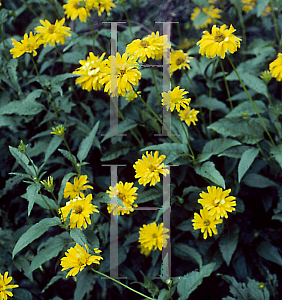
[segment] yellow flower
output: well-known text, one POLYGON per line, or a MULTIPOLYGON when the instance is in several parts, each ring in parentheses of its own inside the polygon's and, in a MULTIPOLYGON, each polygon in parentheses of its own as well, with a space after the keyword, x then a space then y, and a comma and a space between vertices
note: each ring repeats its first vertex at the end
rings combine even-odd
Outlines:
POLYGON ((158 60, 162 58, 163 54, 164 46, 166 50, 167 49, 171 46, 170 45, 167 41, 167 37, 166 35, 160 36, 158 30, 155 34, 154 31, 152 34, 147 36, 141 40, 139 39, 134 40, 133 42, 127 45, 126 51, 130 56, 134 56, 142 62, 146 62, 148 58, 156 59, 158 60))
POLYGON ((169 232, 169 229, 165 228, 163 228, 163 223, 157 225, 155 222, 148 225, 144 224, 142 228, 140 228, 139 232, 140 236, 139 237, 139 242, 142 244, 140 245, 148 250, 146 251, 150 251, 158 249, 161 250, 167 246, 167 239, 169 239, 169 235, 165 233, 169 232))
POLYGON ((37 26, 35 29, 38 34, 39 34, 40 40, 45 47, 48 43, 52 46, 56 45, 55 44, 55 43, 59 43, 64 44, 65 40, 66 40, 66 36, 71 36, 70 28, 63 25, 65 21, 65 17, 63 19, 59 21, 57 19, 54 25, 52 24, 47 20, 43 21, 44 20, 40 20, 40 23, 44 26, 37 26))
POLYGON ((179 114, 181 121, 185 121, 188 126, 190 126, 191 123, 193 123, 193 125, 197 125, 195 123, 197 120, 198 122, 197 115, 199 112, 198 110, 192 109, 188 106, 183 110, 180 111, 179 114))
POLYGON ((68 198, 69 197, 72 199, 78 196, 83 197, 84 197, 84 194, 80 191, 85 190, 88 188, 93 189, 93 187, 89 185, 84 185, 89 182, 87 179, 87 175, 82 175, 78 177, 75 177, 74 180, 74 184, 72 184, 69 182, 66 183, 66 186, 64 192, 64 198, 68 198))
POLYGON ((113 215, 120 215, 129 214, 134 211, 133 207, 137 207, 137 204, 133 204, 136 199, 137 194, 136 192, 138 188, 134 187, 132 189, 133 183, 125 182, 124 184, 120 180, 119 184, 118 182, 114 188, 110 186, 108 191, 110 198, 117 196, 123 203, 124 207, 117 205, 109 203, 107 207, 107 209, 110 214, 113 210, 113 215))
POLYGON ((205 13, 206 15, 210 16, 205 22, 205 23, 199 26, 195 26, 197 29, 206 27, 210 24, 214 22, 215 19, 220 19, 222 10, 214 7, 214 5, 209 6, 211 7, 203 7, 202 10, 199 8, 194 8, 193 12, 191 15, 191 20, 194 21, 197 16, 201 13, 205 13))
POLYGON ((140 248, 140 253, 145 255, 146 257, 150 255, 152 250, 148 250, 150 249, 143 247, 145 246, 139 245, 136 247, 140 248))
POLYGON ((99 90, 101 89, 103 85, 102 86, 101 80, 104 78, 106 69, 105 70, 106 62, 107 61, 103 61, 105 54, 104 52, 100 57, 95 56, 91 51, 89 55, 86 60, 80 60, 81 67, 78 68, 72 73, 77 74, 82 76, 76 79, 76 84, 80 84, 82 88, 88 91, 91 91, 91 89, 95 90, 99 90))
POLYGON ((225 29, 228 27, 224 24, 219 28, 215 25, 213 25, 211 35, 208 31, 204 31, 204 35, 203 35, 201 40, 196 43, 200 46, 199 54, 207 56, 205 57, 212 58, 216 56, 220 56, 222 60, 225 58, 225 54, 227 50, 231 53, 233 53, 240 47, 240 43, 241 39, 232 34, 236 31, 231 24, 229 29, 225 29))
POLYGON ((169 175, 169 170, 165 168, 162 162, 165 158, 167 156, 163 155, 159 156, 158 158, 159 152, 155 151, 154 155, 152 155, 152 151, 149 155, 147 150, 146 155, 146 157, 143 153, 142 158, 143 159, 138 159, 138 160, 133 166, 136 172, 135 178, 140 178, 138 181, 140 185, 143 184, 144 186, 149 183, 150 183, 150 187, 151 186, 157 185, 155 184, 160 181, 160 176, 158 175, 163 174, 165 177, 168 173, 169 175))
POLYGON ((282 53, 278 53, 278 55, 276 59, 272 62, 269 65, 269 69, 271 73, 272 77, 276 78, 278 82, 282 80, 282 53))
POLYGON ((65 130, 64 126, 60 124, 60 125, 57 126, 52 128, 53 130, 54 131, 50 133, 56 135, 58 135, 56 136, 63 137, 64 135, 64 130, 65 130))
POLYGON ((248 12, 253 9, 254 9, 254 8, 256 4, 257 0, 245 0, 240 2, 244 2, 244 6, 243 4, 242 9, 244 12, 248 12), (248 3, 252 5, 245 4, 246 3, 248 3))
POLYGON ((104 11, 106 11, 108 16, 110 14, 110 10, 114 7, 116 6, 113 2, 112 4, 112 0, 88 0, 93 3, 93 8, 97 10, 99 16, 101 16, 104 11))
POLYGON ((222 188, 217 187, 213 186, 209 186, 207 187, 208 193, 202 192, 200 195, 201 199, 198 200, 199 203, 202 204, 203 208, 207 210, 209 215, 215 218, 215 219, 219 219, 222 217, 228 218, 227 212, 231 212, 236 210, 233 206, 236 206, 236 201, 233 200, 237 199, 233 196, 228 196, 231 191, 231 189, 230 189, 223 191, 222 188))
POLYGON ((204 235, 204 239, 208 238, 207 237, 208 232, 210 237, 211 235, 212 237, 212 231, 215 235, 218 233, 216 227, 216 225, 222 223, 222 219, 220 219, 216 220, 214 216, 209 215, 208 211, 204 209, 201 209, 200 212, 200 216, 198 213, 194 213, 194 219, 192 220, 193 224, 194 230, 201 229, 201 231, 204 235))
POLYGON ((62 207, 58 210, 61 215, 61 218, 63 222, 67 219, 68 214, 70 213, 70 228, 74 228, 76 227, 82 230, 82 225, 85 229, 87 226, 87 224, 91 224, 90 215, 94 213, 95 212, 99 213, 99 212, 96 208, 98 207, 91 204, 92 196, 90 193, 86 198, 82 197, 84 198, 77 197, 71 200, 66 203, 66 206, 62 207))
POLYGON ((133 92, 128 92, 126 95, 126 100, 131 102, 132 101, 136 99, 137 97, 137 95, 141 95, 141 93, 139 90, 136 95, 135 91, 131 91, 133 92))
POLYGON ((166 105, 167 106, 167 110, 171 110, 172 113, 174 111, 174 107, 178 112, 180 111, 180 107, 186 108, 187 104, 188 106, 192 98, 184 99, 183 98, 188 92, 178 86, 171 91, 165 92, 162 93, 162 105, 164 106, 166 105))
POLYGON ((138 83, 141 78, 141 74, 138 70, 139 66, 135 59, 133 57, 129 57, 126 53, 121 56, 117 51, 116 56, 110 56, 108 60, 106 60, 107 64, 105 71, 106 73, 105 77, 101 81, 105 86, 104 91, 115 96, 120 95, 125 96, 127 91, 133 91, 132 85, 138 85, 138 83), (115 78, 111 78, 111 72, 117 72, 117 80, 115 83, 115 78), (111 69, 112 66, 112 71, 111 69))
MULTIPOLYGON (((100 260, 104 260, 102 259, 104 258, 99 255, 93 255, 89 254, 89 250, 87 244, 86 247, 87 251, 81 246, 77 244, 76 243, 75 247, 70 248, 66 253, 65 251, 65 257, 61 258, 61 262, 60 264, 62 267, 62 271, 69 269, 71 269, 68 273, 66 277, 71 276, 75 276, 78 272, 82 271, 85 267, 94 263, 96 264, 100 264, 100 260)), ((102 251, 97 249, 99 248, 94 248, 93 252, 96 254, 101 252, 102 251)))
POLYGON ((13 56, 13 58, 16 58, 20 56, 25 53, 32 53, 33 51, 33 56, 36 56, 37 54, 38 53, 34 50, 38 49, 41 44, 38 40, 38 36, 34 36, 32 32, 30 30, 29 38, 27 33, 24 34, 24 39, 19 42, 14 39, 12 39, 14 47, 15 48, 10 49, 10 51, 13 56))
POLYGON ((67 4, 63 5, 64 10, 65 8, 65 13, 67 16, 67 18, 71 18, 73 20, 77 19, 78 16, 80 20, 82 22, 86 22, 87 17, 91 15, 90 14, 89 12, 92 7, 92 4, 89 3, 89 0, 88 1, 74 0, 68 0, 67 4))
POLYGON ((172 50, 171 55, 171 59, 170 74, 171 74, 177 70, 184 69, 186 69, 184 68, 190 69, 190 67, 188 63, 190 62, 190 58, 187 53, 185 53, 181 50, 175 50, 177 51, 172 50))
POLYGON ((13 278, 12 277, 8 277, 8 272, 6 271, 4 275, 4 277, 0 272, 0 299, 3 300, 7 300, 7 296, 11 297, 13 296, 12 292, 8 291, 9 290, 13 288, 16 288, 20 286, 18 285, 9 285, 13 278))

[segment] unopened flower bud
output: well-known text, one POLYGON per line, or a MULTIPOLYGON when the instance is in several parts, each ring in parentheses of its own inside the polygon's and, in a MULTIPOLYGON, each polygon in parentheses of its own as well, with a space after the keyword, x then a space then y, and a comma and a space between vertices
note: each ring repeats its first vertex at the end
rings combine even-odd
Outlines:
POLYGON ((47 191, 49 192, 53 192, 54 188, 53 182, 53 178, 54 177, 50 176, 47 178, 47 182, 46 180, 41 181, 41 182, 44 186, 47 191))
POLYGON ((27 148, 24 144, 22 140, 21 139, 20 145, 19 143, 18 149, 21 153, 25 154, 26 152, 26 148, 27 148))
POLYGON ((56 135, 62 138, 64 137, 64 131, 65 129, 63 125, 58 125, 58 126, 51 128, 53 129, 53 133, 52 131, 51 133, 56 135))
POLYGON ((259 289, 262 290, 265 288, 265 284, 263 283, 259 283, 258 286, 259 289))
POLYGON ((243 119, 248 119, 248 113, 246 112, 242 112, 242 115, 243 119))

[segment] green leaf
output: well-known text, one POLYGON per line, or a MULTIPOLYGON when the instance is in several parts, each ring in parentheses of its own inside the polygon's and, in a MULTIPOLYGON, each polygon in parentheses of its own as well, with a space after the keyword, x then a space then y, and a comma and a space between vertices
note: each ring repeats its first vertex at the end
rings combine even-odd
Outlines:
POLYGON ((240 184, 241 180, 252 164, 257 156, 259 152, 259 150, 254 148, 253 149, 249 149, 245 151, 242 155, 241 159, 238 166, 238 181, 240 184))
POLYGON ((241 299, 239 300, 247 299, 249 298, 248 291, 248 290, 245 283, 238 283, 234 277, 227 275, 218 274, 224 279, 224 280, 230 284, 230 291, 235 298, 236 296, 236 299, 241 299))
POLYGON ((259 17, 263 11, 267 6, 269 4, 270 0, 258 0, 256 4, 257 17, 259 17))
POLYGON ((44 161, 45 163, 49 158, 56 150, 60 145, 62 143, 63 139, 58 136, 55 135, 51 140, 45 152, 45 156, 44 161))
POLYGON ((240 76, 244 84, 250 88, 258 93, 262 94, 268 98, 267 87, 263 80, 249 73, 245 72, 239 72, 239 76, 240 76))
POLYGON ((163 300, 167 299, 168 296, 169 298, 169 291, 165 289, 163 289, 159 292, 158 299, 156 300, 163 300))
POLYGON ((30 214, 37 197, 39 191, 41 186, 40 185, 39 183, 35 183, 28 186, 26 191, 27 191, 28 209, 28 217, 30 214))
POLYGON ((252 174, 247 174, 242 181, 245 184, 251 187, 260 188, 264 188, 272 186, 277 186, 277 184, 273 181, 266 177, 265 177, 262 175, 254 173, 250 173, 252 174))
POLYGON ((73 163, 73 159, 74 161, 77 165, 77 160, 75 156, 73 154, 71 155, 69 151, 61 149, 58 149, 59 153, 60 151, 62 155, 63 153, 63 156, 73 163))
POLYGON ((228 266, 229 266, 231 259, 237 247, 239 234, 239 229, 237 226, 233 226, 233 228, 226 233, 220 237, 219 246, 220 250, 225 261, 228 266))
POLYGON ((83 230, 81 230, 77 228, 72 228, 70 231, 70 235, 71 237, 76 243, 85 248, 85 250, 87 250, 86 247, 87 242, 87 238, 86 237, 82 231, 83 230))
POLYGON ((282 258, 280 254, 279 253, 278 248, 274 246, 268 242, 264 241, 263 243, 262 241, 256 249, 257 253, 262 257, 267 260, 275 263, 281 266, 282 266, 282 258))
POLYGON ((195 27, 199 27, 205 24, 208 18, 209 20, 210 16, 209 17, 206 13, 202 12, 198 14, 197 15, 194 20, 193 23, 195 27))
POLYGON ((21 88, 19 84, 19 81, 17 73, 18 59, 14 58, 13 58, 8 62, 7 67, 7 69, 9 77, 11 81, 12 85, 17 91, 20 95, 21 91, 21 88))
POLYGON ((82 300, 87 292, 94 286, 96 280, 95 279, 95 274, 92 272, 85 271, 78 275, 77 277, 76 288, 74 294, 74 300, 82 300))
POLYGON ((80 162, 81 162, 86 158, 88 154, 90 149, 91 149, 94 139, 98 129, 100 121, 98 121, 90 132, 86 138, 84 138, 79 147, 78 153, 77 156, 80 162))
POLYGON ((193 248, 185 244, 179 243, 178 243, 173 246, 173 250, 176 256, 177 256, 186 260, 190 260, 190 258, 200 265, 199 266, 201 269, 202 267, 202 258, 200 254, 193 248))
POLYGON ((61 84, 65 83, 66 79, 70 78, 77 77, 77 75, 72 73, 66 73, 58 75, 54 77, 53 77, 51 81, 51 85, 63 85, 61 84))
POLYGON ((258 284, 259 286, 259 282, 256 281, 252 279, 248 278, 248 283, 247 285, 251 300, 269 300, 270 298, 270 296, 269 292, 265 286, 263 290, 259 289, 258 284))
POLYGON ((270 153, 274 156, 275 160, 277 161, 281 168, 282 168, 282 145, 275 146, 271 145, 270 153))
POLYGON ((137 198, 135 202, 136 203, 138 204, 148 202, 162 196, 164 194, 158 190, 152 188, 152 189, 147 190, 142 192, 143 193, 138 194, 137 198))
POLYGON ((44 263, 50 260, 54 257, 58 256, 59 253, 63 250, 64 246, 68 243, 69 239, 69 236, 67 232, 63 232, 63 233, 54 237, 50 237, 47 241, 40 245, 41 246, 37 249, 39 250, 37 254, 32 260, 29 271, 29 273, 33 272, 34 270, 38 268, 44 263))
POLYGON ((52 217, 54 218, 46 218, 35 224, 26 231, 20 238, 17 242, 13 250, 12 254, 12 258, 20 251, 35 240, 45 233, 49 228, 53 226, 59 225, 61 224, 61 220, 57 217, 52 217))
MULTIPOLYGON (((27 173, 33 177, 37 176, 36 175, 35 171, 33 167, 29 165, 29 161, 25 154, 22 153, 16 148, 9 146, 9 149, 11 153, 13 156, 17 161, 24 169, 27 173)), ((37 171, 37 167, 35 166, 36 171, 37 171)))
POLYGON ((33 298, 32 293, 25 289, 21 288, 15 288, 17 289, 13 290, 13 299, 22 300, 32 300, 33 298))
POLYGON ((9 102, 8 104, 0 108, 0 115, 9 114, 28 115, 35 115, 42 111, 44 109, 45 109, 44 105, 35 101, 36 98, 40 97, 40 96, 42 92, 41 88, 33 91, 23 100, 9 102))
POLYGON ((122 155, 126 155, 131 149, 130 147, 126 147, 126 148, 119 149, 113 152, 107 153, 105 153, 105 156, 101 158, 101 161, 108 161, 113 160, 117 158, 122 155))
MULTIPOLYGON (((35 199, 35 203, 39 205, 40 206, 45 209, 50 210, 50 207, 54 210, 56 211, 58 207, 54 200, 49 198, 48 197, 44 195, 45 202, 40 194, 36 194, 35 199), (46 203, 47 201, 48 205, 46 203)), ((20 196, 25 199, 29 202, 29 198, 28 193, 26 193, 20 196)))
MULTIPOLYGON (((225 116, 227 118, 242 117, 242 113, 246 111, 249 116, 253 115, 257 115, 257 113, 254 108, 251 102, 249 101, 245 101, 241 103, 236 107, 229 113, 225 116)), ((265 105, 262 101, 256 100, 255 99, 254 103, 259 113, 264 113, 267 109, 265 105)))
POLYGON ((273 216, 272 217, 273 220, 278 220, 282 222, 282 214, 278 214, 273 216))
POLYGON ((202 282, 204 277, 209 277, 212 272, 216 264, 217 263, 211 263, 209 264, 204 266, 199 270, 201 271, 193 271, 180 278, 180 280, 177 286, 177 291, 180 296, 178 300, 184 300, 188 299, 190 295, 202 282))
POLYGON ((214 163, 209 161, 204 163, 200 166, 198 164, 195 168, 195 172, 199 175, 208 179, 212 182, 219 186, 220 186, 225 189, 225 183, 224 179, 217 169, 216 171, 216 169, 214 163))
POLYGON ((198 155, 197 160, 199 162, 201 162, 209 159, 212 155, 216 155, 223 152, 228 149, 235 146, 241 145, 242 144, 238 141, 232 139, 224 138, 217 138, 219 139, 214 139, 210 141, 207 142, 203 148, 202 153, 198 155))
POLYGON ((76 173, 69 173, 67 174, 63 177, 63 178, 60 189, 58 195, 58 203, 60 204, 63 197, 64 192, 66 185, 66 184, 69 180, 72 177, 76 175, 76 173))

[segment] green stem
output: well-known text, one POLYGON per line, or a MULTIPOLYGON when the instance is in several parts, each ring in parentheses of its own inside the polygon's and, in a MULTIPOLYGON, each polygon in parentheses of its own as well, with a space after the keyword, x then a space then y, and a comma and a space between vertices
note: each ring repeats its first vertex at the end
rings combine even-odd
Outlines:
POLYGON ((111 280, 130 290, 133 291, 133 292, 138 294, 147 299, 154 300, 156 299, 154 299, 131 288, 117 280, 107 275, 96 270, 92 268, 91 269, 92 271, 111 280))
MULTIPOLYGON (((239 19, 242 31, 243 39, 243 48, 246 52, 246 31, 244 22, 242 14, 242 12, 238 7, 237 12, 238 10, 239 19)), ((245 59, 245 54, 243 54, 243 62, 245 59)), ((236 7, 237 9, 237 6, 236 7)))
POLYGON ((273 20, 275 31, 276 36, 278 44, 278 45, 281 53, 281 49, 280 38, 278 28, 277 21, 274 10, 273 0, 270 0, 271 12, 272 12, 273 20))
POLYGON ((41 191, 41 189, 39 192, 42 198, 45 203, 49 208, 52 214, 56 217, 57 216, 49 204, 44 197, 41 191))
POLYGON ((133 34, 131 26, 129 17, 123 3, 121 3, 121 5, 122 7, 127 20, 131 36, 132 40, 134 36, 133 35, 133 34))
POLYGON ((65 221, 61 208, 61 206, 60 206, 58 201, 53 191, 51 191, 51 193, 59 209, 60 213, 62 217, 62 221, 65 226, 64 221, 65 223, 65 221))
POLYGON ((4 55, 5 53, 6 60, 9 60, 8 54, 6 48, 4 38, 3 28, 3 24, 1 22, 0 27, 0 29, 2 41, 4 50, 4 55))
MULTIPOLYGON (((161 101, 159 93, 157 86, 157 84, 154 72, 153 67, 150 67, 150 68, 152 75, 156 91, 158 100, 161 107, 162 107, 161 101)), ((151 62, 149 59, 149 63, 151 64, 151 62)))
MULTIPOLYGON (((209 122, 211 125, 212 121, 212 117, 211 102, 212 92, 212 88, 210 85, 209 90, 209 122)), ((213 70, 211 79, 213 79, 215 73, 216 65, 216 60, 214 60, 213 63, 213 70)))
POLYGON ((183 124, 183 123, 179 117, 179 120, 184 131, 186 136, 188 146, 191 153, 191 157, 193 162, 194 167, 195 165, 195 156, 191 146, 189 140, 188 134, 183 124))
POLYGON ((281 144, 280 134, 279 125, 280 124, 279 121, 279 115, 278 115, 276 107, 274 107, 270 98, 269 90, 268 89, 268 85, 267 87, 267 97, 269 104, 269 105, 272 109, 275 115, 277 130, 278 139, 280 144, 281 144))
POLYGON ((65 137, 64 135, 63 139, 66 146, 70 154, 71 158, 72 161, 76 169, 78 176, 78 178, 81 174, 81 171, 76 162, 75 161, 69 146, 65 138, 65 137))
POLYGON ((255 105, 253 100, 249 94, 239 75, 236 69, 229 56, 228 54, 227 57, 238 78, 243 88, 252 104, 261 122, 264 129, 269 137, 272 144, 275 145, 275 144, 262 118, 255 105))
POLYGON ((223 76, 225 84, 226 89, 228 96, 228 97, 230 104, 231 110, 233 110, 233 105, 231 100, 230 93, 228 85, 225 74, 224 66, 222 62, 221 58, 218 58, 218 59, 220 63, 223 74, 223 76))

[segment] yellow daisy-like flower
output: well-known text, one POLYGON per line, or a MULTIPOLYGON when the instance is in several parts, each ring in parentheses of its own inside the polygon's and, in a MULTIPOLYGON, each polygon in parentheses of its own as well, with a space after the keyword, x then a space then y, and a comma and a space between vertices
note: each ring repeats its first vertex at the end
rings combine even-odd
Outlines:
POLYGON ((191 56, 190 58, 187 53, 185 53, 181 50, 175 50, 177 51, 172 50, 171 54, 171 58, 170 73, 171 74, 177 70, 188 68, 186 69, 190 69, 190 68, 189 64, 191 56))
POLYGON ((134 40, 133 42, 127 45, 126 51, 130 56, 134 56, 140 60, 140 62, 146 62, 148 58, 156 59, 158 60, 162 58, 163 54, 164 46, 166 50, 167 49, 171 46, 170 45, 167 41, 167 37, 166 35, 160 36, 158 30, 155 34, 154 31, 152 34, 147 36, 141 40, 139 39, 134 40))
POLYGON ((6 271, 4 275, 4 277, 0 272, 0 299, 3 300, 7 300, 7 296, 11 297, 13 296, 12 292, 8 291, 8 290, 19 287, 19 285, 9 285, 13 278, 12 277, 8 277, 8 272, 6 271))
POLYGON ((216 221, 215 217, 210 215, 207 210, 203 209, 200 210, 200 216, 198 213, 194 213, 194 219, 192 220, 193 224, 194 230, 201 229, 201 231, 204 235, 204 239, 208 238, 207 237, 207 234, 209 234, 209 236, 212 236, 212 231, 215 235, 218 234, 216 227, 216 225, 221 223, 223 222, 222 219, 217 219, 216 221))
POLYGON ((90 193, 86 198, 82 197, 84 198, 77 197, 71 200, 66 203, 66 206, 62 207, 58 210, 61 215, 61 218, 63 222, 67 219, 68 214, 71 212, 70 217, 70 228, 74 228, 76 227, 82 230, 82 225, 85 229, 87 226, 87 224, 91 225, 90 215, 94 213, 95 212, 99 213, 99 212, 96 208, 98 207, 91 204, 92 196, 90 193))
POLYGON ((88 91, 91 91, 91 89, 95 90, 99 90, 101 89, 103 85, 101 82, 105 75, 106 69, 105 70, 106 63, 107 62, 102 59, 104 59, 105 53, 104 53, 99 57, 95 56, 91 51, 89 55, 86 60, 80 60, 81 67, 78 68, 72 73, 77 74, 82 76, 76 79, 76 84, 80 84, 82 88, 88 91))
POLYGON ((189 127, 192 122, 194 126, 195 125, 197 124, 194 122, 198 121, 197 116, 197 115, 199 112, 198 110, 192 109, 188 106, 185 109, 180 111, 179 114, 181 121, 185 121, 189 127))
POLYGON ((124 208, 121 206, 109 203, 107 206, 107 209, 110 214, 113 210, 113 215, 120 215, 129 214, 134 211, 133 207, 137 207, 138 205, 137 204, 133 204, 137 197, 137 193, 136 192, 138 188, 134 187, 132 187, 134 183, 125 182, 124 184, 120 181, 114 188, 110 187, 107 193, 109 193, 110 198, 116 196, 123 202, 124 208))
POLYGON ((215 19, 220 19, 222 10, 214 7, 214 5, 212 5, 208 7, 203 7, 202 9, 198 8, 199 7, 194 8, 193 12, 191 15, 191 20, 194 21, 197 16, 201 13, 205 13, 206 15, 210 16, 205 22, 205 23, 199 26, 195 26, 197 29, 206 27, 210 24, 214 22, 215 19))
POLYGON ((143 247, 145 246, 139 245, 136 247, 140 248, 140 253, 145 255, 146 257, 150 255, 152 251, 153 250, 148 250, 150 249, 143 247))
POLYGON ((39 35, 40 40, 45 47, 49 42, 50 46, 54 46, 56 44, 54 43, 59 43, 64 44, 65 41, 67 36, 71 36, 70 28, 65 26, 63 26, 65 21, 65 17, 61 21, 56 20, 55 24, 51 24, 48 20, 42 21, 44 20, 40 20, 40 23, 44 26, 38 26, 34 28, 39 35))
POLYGON ((209 215, 214 217, 215 219, 219 219, 222 217, 228 218, 227 212, 230 212, 235 211, 236 201, 233 200, 237 199, 233 196, 228 196, 231 191, 231 189, 230 189, 223 191, 222 188, 217 187, 213 186, 209 186, 207 187, 208 193, 202 192, 200 195, 201 199, 198 200, 199 203, 202 204, 203 208, 207 210, 209 215))
POLYGON ((68 0, 67 4, 63 5, 64 10, 65 8, 65 13, 67 16, 67 18, 71 18, 73 20, 77 19, 79 16, 80 21, 82 22, 86 22, 88 16, 89 18, 90 14, 89 12, 93 5, 92 5, 91 1, 73 0, 68 0))
MULTIPOLYGON (((71 276, 75 276, 78 272, 82 271, 85 267, 94 263, 96 264, 100 264, 100 260, 104 260, 102 259, 104 258, 99 255, 93 255, 89 254, 89 250, 87 244, 86 247, 87 251, 81 246, 77 244, 76 243, 75 247, 70 248, 66 253, 65 251, 65 257, 61 258, 61 262, 60 264, 62 267, 62 271, 69 269, 71 269, 68 273, 66 277, 71 276)), ((99 248, 94 248, 93 252, 96 254, 101 252, 102 251, 97 249, 99 248)))
POLYGON ((152 150, 150 154, 149 155, 147 150, 146 155, 142 154, 142 159, 138 159, 138 160, 133 166, 136 172, 135 178, 140 178, 138 181, 140 185, 143 184, 144 186, 150 182, 150 186, 154 185, 158 182, 160 182, 160 174, 164 174, 162 175, 165 176, 170 173, 169 172, 168 168, 167 170, 166 168, 162 162, 166 157, 165 155, 160 155, 162 156, 158 157, 159 153, 158 151, 155 151, 154 155, 152 155, 152 150))
POLYGON ((244 6, 243 4, 242 9, 244 12, 248 12, 253 9, 254 9, 254 8, 256 4, 257 0, 245 0, 240 2, 244 2, 244 6), (246 3, 248 3, 252 5, 245 4, 246 3))
POLYGON ((181 107, 186 108, 187 104, 188 106, 192 98, 185 99, 183 98, 188 92, 178 86, 171 91, 165 92, 162 93, 162 105, 167 107, 167 111, 170 110, 171 110, 172 113, 174 111, 174 107, 179 113, 181 107))
POLYGON ((82 175, 78 177, 75 177, 74 180, 74 184, 72 184, 69 182, 66 183, 66 186, 64 192, 64 198, 68 198, 69 197, 72 199, 78 196, 83 197, 84 197, 84 194, 80 191, 85 190, 88 188, 93 189, 93 187, 89 185, 84 185, 89 182, 87 179, 87 175, 82 175))
POLYGON ((139 237, 139 242, 142 244, 140 245, 148 250, 146 251, 150 251, 158 249, 161 250, 167 246, 167 240, 169 237, 169 235, 165 233, 169 232, 169 229, 165 228, 163 228, 163 223, 157 225, 155 222, 147 225, 144 224, 142 228, 140 228, 139 232, 140 236, 139 237))
POLYGON ((116 7, 116 5, 111 1, 113 0, 91 0, 89 1, 93 3, 93 7, 96 11, 97 10, 99 16, 101 16, 104 11, 106 11, 108 16, 110 14, 110 10, 114 7, 116 7))
POLYGON ((231 53, 233 53, 240 47, 240 43, 241 39, 237 37, 232 33, 236 31, 231 24, 229 30, 225 24, 219 28, 215 25, 213 25, 211 35, 208 31, 204 31, 204 35, 203 35, 201 40, 196 43, 200 48, 199 53, 202 55, 207 55, 205 57, 212 58, 216 56, 220 56, 222 60, 225 58, 225 54, 227 50, 231 53))
POLYGON ((33 57, 37 55, 36 49, 38 49, 41 44, 38 40, 38 36, 36 34, 35 37, 31 31, 30 30, 29 37, 27 33, 24 34, 24 39, 19 42, 14 39, 12 39, 14 47, 15 48, 10 49, 10 52, 13 56, 13 58, 16 58, 20 56, 25 53, 33 53, 33 57))
POLYGON ((121 95, 125 96, 127 92, 133 91, 132 85, 138 85, 139 81, 141 78, 141 74, 138 70, 139 66, 135 59, 132 57, 128 57, 128 54, 124 53, 122 56, 117 52, 116 56, 110 56, 108 60, 106 60, 107 64, 105 71, 106 75, 100 82, 105 85, 104 91, 115 96, 121 95), (111 79, 111 65, 114 71, 116 69, 117 79, 116 86, 115 83, 115 79, 111 79))
POLYGON ((278 55, 276 59, 272 62, 269 65, 269 69, 271 73, 272 77, 276 78, 278 82, 282 80, 282 53, 278 53, 278 55))

